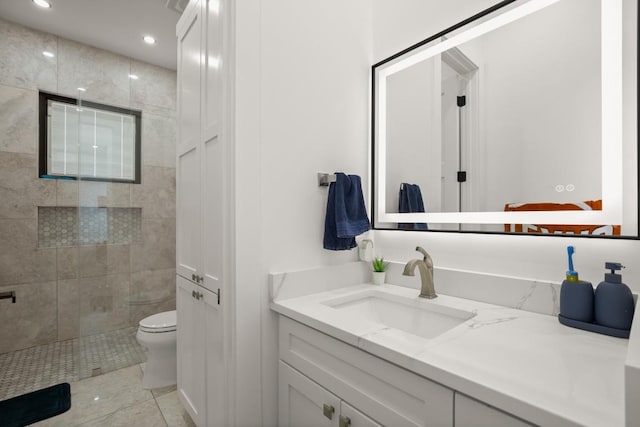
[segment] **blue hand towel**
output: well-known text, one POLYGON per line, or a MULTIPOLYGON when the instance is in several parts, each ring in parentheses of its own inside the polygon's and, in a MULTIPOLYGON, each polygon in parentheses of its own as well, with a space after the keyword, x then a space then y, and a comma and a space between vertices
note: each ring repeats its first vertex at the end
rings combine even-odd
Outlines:
POLYGON ((325 220, 325 230, 323 243, 324 249, 335 250, 348 250, 356 247, 355 236, 363 233, 370 229, 370 222, 366 210, 361 185, 361 178, 357 175, 346 175, 342 173, 336 173, 336 182, 330 183, 325 220))
MULTIPOLYGON (((402 183, 400 187, 399 208, 399 213, 416 213, 425 212, 423 201, 420 188, 417 184, 402 183)), ((428 227, 426 223, 400 223, 398 228, 406 230, 428 230, 428 227)))

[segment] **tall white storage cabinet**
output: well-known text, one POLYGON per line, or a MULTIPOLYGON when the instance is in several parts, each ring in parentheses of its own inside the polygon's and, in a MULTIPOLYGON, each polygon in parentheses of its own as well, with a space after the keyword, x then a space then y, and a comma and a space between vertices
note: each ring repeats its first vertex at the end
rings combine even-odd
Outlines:
POLYGON ((224 426, 227 420, 225 386, 227 373, 224 347, 223 296, 225 292, 226 239, 224 231, 229 223, 224 211, 227 204, 228 172, 225 161, 228 151, 221 129, 223 109, 222 77, 223 69, 223 39, 222 16, 225 12, 222 0, 191 0, 177 25, 178 51, 178 87, 177 200, 177 231, 176 242, 178 394, 181 402, 198 426, 224 426))

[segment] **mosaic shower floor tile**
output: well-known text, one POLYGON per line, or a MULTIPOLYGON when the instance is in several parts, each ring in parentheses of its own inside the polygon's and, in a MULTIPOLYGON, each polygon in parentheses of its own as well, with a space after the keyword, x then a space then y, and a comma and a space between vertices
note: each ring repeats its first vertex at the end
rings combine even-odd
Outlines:
POLYGON ((0 354, 0 401, 18 395, 63 382, 71 382, 98 375, 141 363, 147 359, 135 336, 138 328, 130 327, 114 331, 58 342, 0 354))

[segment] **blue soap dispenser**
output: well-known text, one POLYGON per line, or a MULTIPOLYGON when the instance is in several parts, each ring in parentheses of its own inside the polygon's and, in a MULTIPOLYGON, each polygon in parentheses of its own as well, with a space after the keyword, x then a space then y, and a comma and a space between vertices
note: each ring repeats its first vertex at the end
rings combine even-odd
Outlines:
POLYGON ((595 292, 595 322, 600 325, 621 330, 630 331, 634 312, 634 301, 633 296, 630 290, 621 280, 621 276, 615 273, 625 267, 619 263, 606 262, 604 267, 610 270, 610 273, 605 273, 605 280, 598 285, 595 292))
POLYGON ((566 279, 562 282, 560 298, 560 313, 559 317, 561 322, 565 319, 574 320, 588 323, 593 321, 594 311, 594 292, 591 282, 579 280, 578 272, 574 270, 572 257, 575 251, 573 246, 567 246, 568 260, 568 270, 566 273, 566 279))

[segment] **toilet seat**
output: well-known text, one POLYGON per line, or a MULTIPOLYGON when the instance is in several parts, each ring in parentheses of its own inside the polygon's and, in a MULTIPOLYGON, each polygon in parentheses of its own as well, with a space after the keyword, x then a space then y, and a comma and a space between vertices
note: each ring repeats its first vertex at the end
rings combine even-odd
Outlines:
POLYGON ((152 333, 157 333, 172 332, 176 330, 176 311, 174 310, 155 314, 142 319, 139 323, 139 330, 142 331, 152 333))

